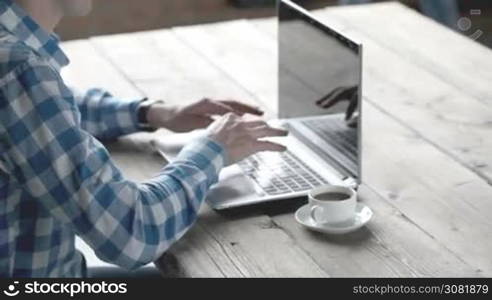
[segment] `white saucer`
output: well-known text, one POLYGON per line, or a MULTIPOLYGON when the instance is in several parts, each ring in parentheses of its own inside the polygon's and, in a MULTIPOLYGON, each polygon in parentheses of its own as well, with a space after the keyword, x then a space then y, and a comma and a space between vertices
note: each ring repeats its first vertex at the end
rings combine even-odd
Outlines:
POLYGON ((334 234, 345 234, 356 230, 368 223, 371 218, 373 214, 372 210, 367 206, 361 203, 357 203, 356 210, 355 214, 353 219, 345 222, 333 224, 328 223, 318 224, 311 218, 310 213, 310 208, 309 204, 304 205, 296 211, 295 216, 296 220, 301 224, 312 230, 323 233, 334 234))

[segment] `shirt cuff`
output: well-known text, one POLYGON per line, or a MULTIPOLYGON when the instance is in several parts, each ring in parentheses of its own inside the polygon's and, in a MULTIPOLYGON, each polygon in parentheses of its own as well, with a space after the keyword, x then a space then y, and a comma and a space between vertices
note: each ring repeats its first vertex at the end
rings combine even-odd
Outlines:
POLYGON ((107 101, 100 108, 105 117, 106 130, 105 135, 114 136, 119 136, 138 132, 142 130, 138 121, 138 109, 141 102, 145 101, 145 99, 123 100, 108 97, 103 100, 107 101))
MULTIPOLYGON (((86 108, 90 114, 91 110, 97 109, 98 113, 97 115, 102 115, 105 134, 103 135, 113 137, 134 133, 142 130, 141 129, 138 120, 138 110, 141 103, 146 100, 146 98, 134 99, 122 99, 114 97, 107 91, 95 88, 88 91, 85 96, 86 100, 86 108)), ((86 120, 89 122, 96 122, 93 120, 86 120)))
POLYGON ((209 187, 217 182, 219 173, 225 165, 227 156, 225 148, 217 142, 209 138, 204 137, 195 140, 182 149, 176 160, 173 162, 186 161, 191 162, 204 173, 207 179, 207 184, 209 187))

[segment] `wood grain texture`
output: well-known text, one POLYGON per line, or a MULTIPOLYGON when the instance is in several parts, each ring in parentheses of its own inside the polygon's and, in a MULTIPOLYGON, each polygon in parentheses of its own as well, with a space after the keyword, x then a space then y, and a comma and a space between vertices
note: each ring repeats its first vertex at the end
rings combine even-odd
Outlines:
POLYGON ((371 277, 442 277, 481 276, 481 273, 466 263, 457 255, 448 250, 445 246, 421 229, 404 214, 385 200, 377 193, 364 184, 359 190, 359 200, 369 206, 375 213, 373 220, 364 228, 356 232, 343 236, 329 236, 308 231, 293 220, 291 213, 284 213, 272 212, 272 218, 276 224, 297 240, 301 246, 326 272, 335 277, 350 277, 354 276, 371 277))
POLYGON ((395 122, 389 122, 390 118, 381 113, 377 113, 374 107, 367 105, 365 110, 366 134, 364 138, 363 180, 406 216, 412 222, 478 271, 491 274, 492 261, 488 255, 492 246, 491 240, 492 224, 484 211, 478 207, 489 207, 492 188, 479 177, 465 168, 414 133, 395 122))
POLYGON ((127 80, 123 74, 113 66, 111 62, 104 57, 98 49, 94 48, 90 41, 86 40, 79 40, 62 43, 62 48, 67 54, 70 60, 70 65, 62 70, 62 75, 67 84, 81 90, 93 88, 102 88, 122 98, 141 98, 143 95, 135 87, 131 81, 127 80))
MULTIPOLYGON (((355 274, 369 276, 439 276, 458 276, 463 273, 472 276, 476 276, 477 272, 474 268, 463 262, 459 256, 446 249, 444 245, 422 230, 418 230, 414 223, 403 215, 400 223, 404 224, 406 219, 408 229, 395 221, 395 225, 406 229, 407 246, 413 245, 417 247, 416 252, 421 253, 428 251, 427 265, 422 263, 420 256, 408 257, 402 256, 398 251, 392 252, 393 242, 401 236, 401 232, 389 231, 387 240, 377 243, 368 238, 364 239, 363 235, 353 240, 361 239, 365 247, 355 250, 349 241, 345 247, 335 247, 331 248, 329 244, 311 244, 310 247, 305 248, 315 260, 319 259, 318 263, 330 274, 341 276, 349 276, 355 274), (329 253, 343 253, 347 252, 352 254, 352 259, 342 260, 329 260, 329 253), (456 265, 461 267, 442 269, 442 265, 456 265), (443 261, 436 263, 434 255, 440 255, 443 261), (416 230, 412 234, 411 229, 416 230)), ((367 113, 371 115, 369 122, 363 127, 368 130, 365 140, 380 142, 378 128, 392 128, 396 126, 399 131, 391 131, 388 135, 392 137, 397 137, 402 134, 413 135, 413 131, 405 132, 406 129, 390 118, 376 109, 372 109, 367 113), (375 120, 381 123, 376 126, 370 123, 375 120)), ((272 217, 276 223, 282 222, 281 228, 294 230, 298 227, 290 213, 281 217, 272 217)), ((306 241, 300 230, 288 232, 303 246, 306 241)), ((382 172, 372 166, 373 172, 364 177, 377 178, 382 172)), ((371 157, 369 153, 363 157, 369 161, 384 161, 383 157, 371 157)), ((422 139, 421 144, 428 147, 427 152, 439 152, 422 139)), ((267 62, 269 58, 269 54, 255 56, 257 60, 267 62)), ((233 65, 227 65, 228 72, 233 74, 238 72, 233 65)), ((406 144, 398 145, 397 149, 408 147, 406 144)), ((367 145, 363 145, 377 149, 377 144, 367 145)), ((249 35, 248 39, 255 40, 255 35, 249 35)), ((390 211, 398 211, 398 209, 386 207, 390 211)), ((208 31, 207 27, 203 26, 201 31, 208 31)), ((217 24, 213 31, 220 31, 217 24)), ((456 168, 461 169, 460 164, 455 164, 456 168)), ((226 40, 222 43, 226 44, 232 41, 226 40)), ((418 73, 423 71, 418 69, 413 71, 418 73)), ((487 205, 487 202, 482 200, 482 204, 487 205)), ((405 175, 398 175, 406 179, 405 175)), ((255 73, 250 70, 246 73, 255 73)), ((486 244, 484 249, 490 247, 486 244)), ((397 151, 396 155, 402 153, 397 151)), ((386 208, 382 205, 382 209, 386 208)))
MULTIPOLYGON (((197 224, 157 262, 165 277, 252 277, 405 276, 492 276, 492 223, 487 216, 492 207, 491 164, 489 131, 492 114, 490 107, 490 51, 396 4, 375 4, 369 6, 334 8, 317 11, 318 16, 336 28, 360 39, 365 44, 364 92, 363 185, 360 190, 360 199, 374 210, 376 216, 366 228, 345 236, 335 237, 312 233, 295 222, 293 213, 303 202, 279 204, 218 214, 204 205, 197 224), (464 53, 474 53, 471 60, 462 60, 464 53), (469 75, 474 69, 476 76, 469 75)), ((67 78, 84 88, 99 83, 129 97, 150 96, 178 104, 184 104, 206 95, 213 97, 236 97, 265 106, 273 117, 277 104, 276 63, 276 25, 272 18, 258 21, 239 21, 103 37, 64 44, 77 62, 65 73, 67 78)), ((142 182, 155 174, 164 163, 149 151, 148 140, 166 134, 162 131, 154 135, 144 133, 126 137, 108 146, 117 164, 128 178, 142 182)))
POLYGON ((184 27, 172 29, 179 38, 196 51, 200 53, 212 64, 218 67, 231 79, 248 90, 249 93, 256 95, 259 101, 270 111, 276 114, 277 110, 278 82, 277 76, 278 72, 276 46, 276 41, 266 34, 258 34, 258 29, 252 26, 246 20, 241 20, 209 25, 184 27), (262 58, 266 56, 270 58, 266 61, 262 58))
MULTIPOLYGON (((339 268, 337 271, 333 261, 326 261, 326 256, 322 257, 322 253, 332 250, 328 245, 320 245, 318 256, 311 254, 312 258, 319 259, 325 262, 320 264, 330 275, 332 271, 337 275, 363 274, 367 276, 402 276, 403 273, 406 276, 421 276, 424 274, 428 276, 439 274, 442 276, 458 276, 465 273, 475 277, 477 271, 465 263, 456 255, 448 250, 424 231, 420 231, 419 234, 415 234, 415 244, 424 239, 428 240, 432 240, 435 251, 434 254, 439 252, 447 263, 434 263, 434 259, 428 259, 429 266, 423 265, 419 261, 420 257, 413 257, 413 259, 399 257, 398 254, 394 254, 393 260, 389 259, 384 260, 384 263, 376 263, 382 259, 374 253, 379 253, 392 252, 384 250, 392 247, 393 243, 390 237, 383 246, 371 243, 371 241, 365 241, 368 247, 372 247, 379 250, 355 252, 354 258, 358 259, 361 265, 366 264, 366 269, 360 267, 351 260, 338 260, 339 268), (453 265, 461 265, 461 268, 442 270, 442 264, 453 265)), ((255 73, 255 66, 249 66, 247 70, 242 66, 237 66, 230 64, 225 67, 228 74, 238 74, 241 70, 245 73, 255 73)), ((264 51, 262 56, 257 53, 255 57, 258 63, 264 62, 267 63, 274 50, 269 51, 264 51)), ((186 40, 193 40, 195 33, 183 30, 180 34, 186 40)), ((294 222, 290 213, 284 219, 284 225, 297 226, 294 222)), ((235 43, 240 37, 235 36, 233 40, 223 39, 223 46, 235 43)), ((218 25, 213 25, 212 32, 221 32, 226 29, 220 29, 218 25)), ((298 241, 300 245, 304 244, 305 240, 294 234, 294 238, 298 241)), ((374 135, 371 136, 367 139, 378 140, 376 136, 377 130, 371 130, 374 135)), ((246 38, 253 41, 257 39, 252 34, 253 30, 248 30, 251 34, 246 38)), ((210 59, 221 59, 211 52, 208 54, 210 59)), ((206 26, 201 26, 200 31, 206 33, 210 28, 206 26)), ((396 122, 390 119, 384 123, 383 127, 389 126, 386 122, 391 124, 396 122)), ((427 246, 426 244, 420 244, 423 253, 427 246)), ((316 247, 313 246, 305 251, 315 251, 316 247)), ((396 238, 401 233, 395 232, 393 238, 396 238)), ((253 91, 255 86, 251 85, 248 88, 253 91)), ((384 115, 376 119, 388 118, 384 115)), ((374 113, 381 114, 378 110, 374 110, 374 113)), ((248 85, 248 80, 241 84, 248 85)), ((428 143, 422 140, 423 145, 428 143)), ((378 157, 373 160, 382 160, 378 157)), ((220 24, 223 26, 228 26, 228 24, 220 24)), ((242 24, 244 31, 244 27, 248 24, 242 24)), ((277 222, 275 216, 273 221, 277 222)), ((435 150, 431 145, 430 149, 435 150)), ((370 176, 377 176, 371 173, 370 176)), ((416 70, 418 73, 423 71, 416 70)))
POLYGON ((177 38, 171 30, 161 30, 134 34, 125 34, 96 38, 92 40, 93 44, 106 53, 107 57, 125 77, 129 78, 147 97, 154 99, 162 99, 169 103, 182 105, 191 103, 205 97, 221 100, 230 99, 236 99, 257 106, 261 105, 255 95, 250 93, 242 87, 228 79, 221 69, 204 59, 202 55, 177 38), (144 56, 143 60, 135 59, 144 56), (113 47, 121 50, 113 51, 113 47), (226 85, 222 82, 226 80, 226 85))
POLYGON ((365 47, 365 94, 372 103, 419 133, 423 137, 467 167, 492 185, 492 156, 489 151, 492 147, 492 139, 488 138, 492 128, 492 107, 490 107, 492 74, 492 51, 462 36, 436 24, 432 21, 398 4, 376 4, 366 8, 354 7, 321 10, 315 13, 318 17, 361 41, 365 47), (373 17, 384 15, 388 17, 373 17))
POLYGON ((265 34, 269 35, 273 38, 276 39, 278 35, 278 31, 279 27, 278 20, 277 18, 267 18, 265 19, 258 19, 251 22, 257 29, 265 34))
POLYGON ((390 50, 401 55, 403 60, 409 61, 415 65, 435 75, 445 82, 472 95, 477 99, 487 104, 492 103, 492 91, 489 84, 492 79, 492 69, 491 50, 482 45, 472 41, 465 36, 452 31, 430 19, 397 2, 387 2, 362 6, 341 7, 323 10, 331 16, 338 16, 349 22, 351 27, 357 28, 360 34, 380 43, 390 50))
MULTIPOLYGON (((158 263, 165 276, 201 277, 323 277, 327 275, 291 238, 280 229, 272 226, 271 218, 260 213, 249 216, 230 219, 224 217, 204 206, 197 226, 171 249, 158 263)), ((207 92, 200 89, 199 79, 203 85, 216 79, 209 92, 217 93, 227 91, 234 91, 238 94, 246 95, 245 91, 200 55, 194 54, 193 50, 176 38, 172 32, 167 31, 136 35, 120 35, 93 39, 92 43, 123 77, 137 84, 156 86, 161 80, 170 91, 190 93, 207 92), (147 68, 140 63, 130 62, 132 58, 146 55, 152 62, 154 67, 147 68), (188 89, 178 85, 190 79, 188 89), (112 47, 125 50, 111 51, 112 47), (196 72, 197 68, 201 68, 204 72, 196 72), (137 39, 139 47, 133 46, 137 39)), ((141 181, 152 177, 159 169, 163 162, 145 151, 148 135, 140 134, 121 139, 116 143, 108 145, 113 157, 119 166, 130 179, 141 181)), ((185 104, 177 98, 167 97, 172 103, 185 104)), ((192 98, 193 94, 188 94, 188 99, 192 98)))

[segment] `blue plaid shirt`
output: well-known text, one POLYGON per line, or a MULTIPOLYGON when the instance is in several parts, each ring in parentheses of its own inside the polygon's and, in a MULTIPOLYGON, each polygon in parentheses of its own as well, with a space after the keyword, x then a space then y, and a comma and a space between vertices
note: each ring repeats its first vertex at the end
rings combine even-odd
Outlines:
POLYGON ((144 183, 137 183, 127 180, 113 163, 108 152, 98 139, 113 138, 139 130, 136 118, 139 101, 123 102, 100 90, 92 90, 80 97, 67 88, 59 74, 59 69, 69 62, 59 47, 57 39, 43 31, 22 9, 10 0, 0 0, 0 277, 74 277, 85 276, 86 268, 83 257, 74 247, 74 239, 77 234, 92 247, 100 259, 131 270, 155 260, 192 225, 209 187, 217 181, 217 176, 224 163, 223 147, 208 139, 200 139, 185 147, 176 161, 166 167, 152 179, 144 183))

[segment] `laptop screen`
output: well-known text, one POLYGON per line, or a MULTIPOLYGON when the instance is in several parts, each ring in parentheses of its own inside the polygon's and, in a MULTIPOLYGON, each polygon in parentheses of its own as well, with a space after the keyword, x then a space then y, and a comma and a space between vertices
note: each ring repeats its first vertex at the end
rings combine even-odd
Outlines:
MULTIPOLYGON (((338 124, 334 127, 333 131, 339 131, 351 140, 352 147, 346 149, 333 138, 327 139, 333 141, 333 148, 338 149, 336 161, 346 160, 342 167, 347 175, 358 177, 359 153, 359 119, 360 115, 359 100, 361 92, 362 56, 362 50, 361 45, 356 43, 313 18, 301 8, 287 0, 281 0, 279 6, 279 118, 291 118, 315 116, 324 116, 338 120, 338 124)), ((325 129, 329 134, 338 132, 328 132, 333 128, 326 125, 325 129)))

